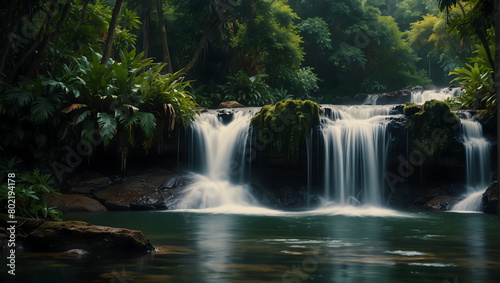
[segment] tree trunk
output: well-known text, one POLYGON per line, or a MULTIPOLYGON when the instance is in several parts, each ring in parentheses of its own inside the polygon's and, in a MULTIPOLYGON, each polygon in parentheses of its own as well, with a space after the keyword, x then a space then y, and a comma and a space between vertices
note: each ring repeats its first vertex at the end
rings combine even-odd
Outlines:
POLYGON ((159 18, 159 20, 161 28, 162 46, 163 50, 163 59, 166 64, 167 62, 167 69, 168 73, 173 73, 173 68, 171 62, 168 45, 167 38, 166 28, 163 15, 162 2, 161 0, 156 0, 157 10, 159 18))
POLYGON ((46 50, 50 42, 60 33, 65 19, 69 12, 71 4, 71 0, 67 0, 64 7, 56 27, 55 31, 49 34, 43 40, 37 53, 36 52, 33 60, 32 60, 30 68, 27 75, 28 78, 34 78, 38 72, 38 69, 43 59, 46 50))
POLYGON ((191 60, 184 68, 184 69, 183 73, 186 74, 194 67, 198 60, 202 50, 203 46, 205 46, 211 34, 221 25, 223 21, 219 20, 217 23, 210 27, 206 28, 198 44, 193 56, 191 60))
MULTIPOLYGON (((495 31, 495 56, 496 60, 495 71, 495 88, 497 100, 497 141, 500 140, 500 108, 498 105, 498 100, 500 92, 500 5, 500 1, 496 0, 494 3, 494 7, 495 13, 494 11, 495 31)), ((500 176, 500 144, 497 143, 498 150, 497 161, 497 176, 500 176)), ((500 202, 500 182, 498 182, 499 189, 498 198, 500 202)), ((498 204, 499 212, 500 216, 500 203, 498 204)))
POLYGON ((478 36, 486 52, 487 57, 488 61, 493 69, 494 71, 495 63, 495 62, 489 48, 489 43, 483 31, 478 27, 476 27, 476 33, 478 36))
POLYGON ((110 58, 111 57, 112 49, 113 44, 120 11, 123 1, 124 0, 117 0, 113 9, 112 13, 112 17, 109 26, 108 33, 104 50, 102 57, 101 64, 106 64, 110 58))
POLYGON ((20 69, 24 66, 24 62, 29 58, 33 58, 33 54, 37 51, 40 45, 49 37, 50 33, 50 29, 52 22, 53 15, 55 14, 55 6, 52 4, 50 10, 46 12, 46 17, 43 22, 39 32, 31 46, 19 60, 15 64, 10 72, 7 82, 12 83, 15 79, 20 69))
POLYGON ((83 22, 85 18, 86 12, 86 10, 90 1, 91 0, 84 0, 83 6, 82 8, 82 12, 80 16, 80 18, 78 24, 79 27, 82 26, 83 22))
POLYGON ((143 25, 143 43, 142 41, 143 46, 144 58, 149 58, 149 54, 150 34, 150 16, 151 12, 150 5, 149 1, 146 1, 142 2, 143 25))

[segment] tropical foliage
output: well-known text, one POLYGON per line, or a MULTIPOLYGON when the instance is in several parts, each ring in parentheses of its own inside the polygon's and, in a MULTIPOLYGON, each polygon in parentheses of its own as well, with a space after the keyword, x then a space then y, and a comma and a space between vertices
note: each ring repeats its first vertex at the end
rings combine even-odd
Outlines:
MULTIPOLYGON (((59 194, 53 187, 54 183, 51 179, 51 174, 42 174, 39 169, 35 169, 31 172, 19 172, 16 168, 21 162, 18 158, 13 158, 4 165, 0 165, 0 172, 1 176, 8 176, 8 174, 15 174, 16 178, 11 178, 16 181, 14 188, 16 213, 17 216, 21 216, 37 218, 40 217, 53 219, 51 220, 61 221, 62 212, 52 207, 48 207, 46 201, 46 197, 50 195, 57 197, 59 194)), ((0 185, 0 204, 5 211, 7 211, 8 203, 9 189, 5 178, 1 187, 0 185)))

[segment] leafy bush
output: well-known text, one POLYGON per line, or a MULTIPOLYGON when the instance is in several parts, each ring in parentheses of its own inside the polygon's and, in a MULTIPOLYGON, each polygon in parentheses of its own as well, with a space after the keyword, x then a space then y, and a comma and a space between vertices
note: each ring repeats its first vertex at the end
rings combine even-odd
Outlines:
POLYGON ((3 134, 0 144, 2 148, 25 156, 29 156, 39 160, 50 159, 54 157, 51 149, 56 142, 54 138, 59 136, 61 120, 59 111, 67 105, 73 99, 73 95, 76 91, 73 80, 69 76, 50 77, 40 76, 33 80, 26 79, 22 81, 17 85, 4 85, 4 91, 0 93, 0 128, 3 134))
POLYGON ((268 75, 266 74, 260 74, 250 77, 242 70, 240 70, 233 76, 227 76, 228 81, 224 85, 220 86, 221 91, 225 100, 235 100, 247 106, 260 106, 273 103, 274 100, 271 94, 271 88, 266 82, 268 75))
POLYGON ((273 97, 275 100, 276 101, 288 100, 293 99, 294 95, 289 93, 287 89, 284 89, 283 87, 279 89, 274 89, 273 96, 273 97))
MULTIPOLYGON (((477 50, 473 53, 477 55, 469 59, 470 63, 465 63, 466 67, 457 68, 449 75, 458 75, 449 83, 458 81, 463 87, 463 93, 460 95, 454 98, 454 101, 449 101, 449 103, 456 106, 461 109, 487 109, 487 116, 493 117, 496 112, 497 102, 497 98, 493 88, 494 82, 493 77, 494 71, 487 59, 486 52, 482 46, 476 45, 477 50)), ((494 52, 494 47, 490 46, 491 52, 494 52)))
POLYGON ((106 64, 100 64, 100 55, 94 53, 90 62, 85 56, 79 59, 73 74, 78 81, 77 102, 64 110, 66 114, 72 115, 73 121, 67 129, 68 136, 72 136, 76 141, 87 140, 92 140, 93 133, 97 131, 102 138, 104 147, 112 147, 120 154, 122 163, 121 169, 125 170, 129 146, 134 146, 136 138, 142 139, 142 146, 147 152, 151 147, 155 136, 160 151, 164 134, 173 131, 176 120, 182 122, 187 126, 197 113, 196 104, 187 89, 190 85, 189 81, 185 81, 180 77, 182 70, 174 74, 159 75, 165 64, 153 65, 151 59, 142 59, 144 53, 136 54, 135 50, 128 52, 124 49, 120 54, 121 62, 111 60, 106 64), (151 67, 142 73, 146 67, 151 67))
POLYGON ((285 77, 285 84, 289 85, 289 89, 295 94, 295 98, 306 99, 312 99, 313 94, 319 90, 318 83, 319 79, 315 73, 313 68, 309 67, 304 67, 290 73, 285 77))
MULTIPOLYGON (((14 167, 21 162, 17 158, 12 159, 5 165, 0 166, 0 171, 2 176, 7 176, 8 173, 16 173, 14 194, 15 192, 16 215, 37 218, 41 217, 45 218, 49 218, 57 221, 61 221, 62 212, 52 207, 48 207, 45 200, 48 195, 52 195, 56 196, 60 194, 52 187, 53 183, 51 179, 52 174, 41 174, 39 169, 34 169, 33 173, 23 172, 18 172, 14 167)), ((0 203, 5 204, 4 208, 7 208, 8 191, 9 191, 6 180, 4 180, 3 184, 0 188, 0 203)))

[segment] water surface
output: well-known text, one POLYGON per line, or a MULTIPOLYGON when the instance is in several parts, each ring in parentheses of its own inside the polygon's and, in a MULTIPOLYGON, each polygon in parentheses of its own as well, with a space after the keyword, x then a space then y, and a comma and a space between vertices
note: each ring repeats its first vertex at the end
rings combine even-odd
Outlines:
POLYGON ((498 217, 477 213, 404 213, 383 209, 338 207, 306 212, 282 212, 263 209, 259 211, 226 209, 212 210, 195 210, 139 212, 75 213, 65 215, 65 220, 82 220, 98 225, 107 225, 141 230, 159 250, 151 254, 137 257, 123 258, 86 256, 81 258, 66 258, 54 253, 40 254, 18 252, 16 281, 31 282, 447 282, 497 282, 500 277, 500 233, 498 217))

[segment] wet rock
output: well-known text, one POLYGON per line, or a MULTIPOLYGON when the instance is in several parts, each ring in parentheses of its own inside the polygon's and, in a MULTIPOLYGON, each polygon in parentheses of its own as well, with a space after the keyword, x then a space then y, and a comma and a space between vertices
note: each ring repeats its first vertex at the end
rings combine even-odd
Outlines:
POLYGON ((392 109, 391 109, 389 114, 392 115, 399 115, 404 114, 403 108, 404 110, 404 105, 402 104, 394 106, 392 109))
POLYGON ((190 177, 193 175, 186 173, 175 176, 166 181, 165 183, 158 187, 158 191, 161 192, 171 189, 180 188, 184 187, 185 185, 189 183, 190 177))
POLYGON ((88 254, 88 252, 84 250, 80 249, 70 249, 72 250, 68 250, 62 253, 65 256, 76 257, 88 254))
POLYGON ((95 198, 101 202, 108 210, 143 210, 168 209, 169 200, 176 198, 184 185, 188 183, 191 175, 186 173, 176 173, 166 170, 152 168, 140 174, 132 176, 127 176, 122 184, 114 185, 98 192, 94 193, 95 198))
POLYGON ((497 215, 499 212, 498 207, 499 203, 498 194, 498 183, 499 182, 495 181, 488 187, 482 197, 483 204, 484 208, 484 212, 497 215))
POLYGON ((241 108, 245 107, 245 106, 236 101, 225 101, 227 102, 223 102, 218 105, 218 109, 225 108, 241 108))
POLYGON ((429 85, 426 85, 422 88, 425 90, 438 90, 440 89, 436 86, 432 84, 427 84, 429 85))
POLYGON ((69 193, 80 194, 90 194, 101 189, 103 189, 109 187, 111 183, 110 179, 107 177, 100 177, 79 182, 78 184, 73 187, 69 189, 69 193))
MULTIPOLYGON (((16 232, 24 233, 27 234, 31 232, 46 222, 48 221, 44 219, 42 219, 28 218, 19 216, 16 216, 16 221, 18 222, 16 232)), ((0 227, 8 227, 11 225, 6 222, 10 220, 7 214, 0 214, 0 227)))
POLYGON ((67 251, 73 249, 82 249, 94 254, 113 253, 123 254, 140 253, 145 253, 153 250, 153 246, 141 231, 119 228, 91 225, 87 223, 79 221, 71 221, 67 222, 47 222, 28 235, 26 239, 26 247, 33 250, 46 251, 67 251))
POLYGON ((368 96, 368 94, 366 93, 359 93, 355 95, 353 101, 357 103, 355 104, 360 104, 364 102, 368 96))
POLYGON ((275 187, 271 189, 265 188, 261 186, 255 184, 251 184, 249 189, 252 194, 259 202, 265 206, 269 207, 278 208, 304 208, 310 206, 314 206, 318 204, 319 200, 316 195, 312 194, 307 194, 305 187, 297 188, 290 184, 286 184, 279 188, 275 187))
POLYGON ((63 212, 74 211, 79 211, 100 212, 107 211, 106 207, 105 207, 98 201, 87 196, 78 194, 62 194, 56 197, 52 196, 48 196, 46 200, 48 206, 54 206, 63 212))
POLYGON ((391 207, 401 209, 409 207, 409 203, 410 199, 409 192, 408 188, 406 186, 402 186, 400 187, 396 187, 392 189, 388 197, 388 205, 391 207))
POLYGON ((226 124, 232 121, 234 116, 234 111, 230 110, 220 110, 217 112, 217 116, 222 119, 222 121, 226 124))
POLYGON ((391 132, 401 131, 406 129, 408 126, 408 119, 404 117, 391 117, 388 126, 388 130, 391 132))
POLYGON ((435 211, 446 211, 451 209, 459 200, 457 197, 449 196, 438 196, 427 202, 424 206, 424 208, 435 211))

